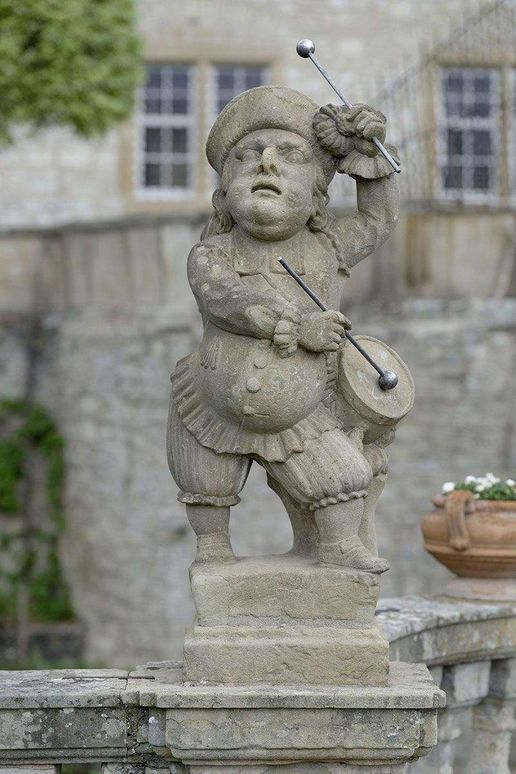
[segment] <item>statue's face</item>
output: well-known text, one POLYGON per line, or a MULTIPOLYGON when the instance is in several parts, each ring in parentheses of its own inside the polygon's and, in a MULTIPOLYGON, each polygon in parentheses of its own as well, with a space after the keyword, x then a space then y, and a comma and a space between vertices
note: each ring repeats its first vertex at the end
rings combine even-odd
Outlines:
POLYGON ((309 143, 296 133, 278 129, 256 130, 238 142, 231 151, 225 165, 223 179, 226 186, 226 203, 233 218, 240 227, 255 237, 266 240, 285 239, 297 233, 307 222, 311 214, 317 163, 309 143))

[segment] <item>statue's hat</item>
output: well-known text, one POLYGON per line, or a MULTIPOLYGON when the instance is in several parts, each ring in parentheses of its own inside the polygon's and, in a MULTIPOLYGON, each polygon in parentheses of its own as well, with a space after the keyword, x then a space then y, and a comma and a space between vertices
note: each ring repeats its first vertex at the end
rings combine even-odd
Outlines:
POLYGON ((308 141, 320 163, 328 184, 334 176, 337 166, 337 159, 320 145, 313 127, 313 120, 319 109, 316 103, 301 93, 286 87, 270 86, 261 86, 241 93, 226 105, 216 120, 207 140, 206 153, 211 166, 220 174, 229 153, 233 146, 249 133, 261 129, 282 129, 296 133, 308 141))

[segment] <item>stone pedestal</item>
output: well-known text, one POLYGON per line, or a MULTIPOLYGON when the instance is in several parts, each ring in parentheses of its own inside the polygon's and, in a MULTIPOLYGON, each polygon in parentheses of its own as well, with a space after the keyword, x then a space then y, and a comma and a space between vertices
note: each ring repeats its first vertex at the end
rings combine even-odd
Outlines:
POLYGON ((176 759, 188 765, 197 774, 270 774, 278 770, 283 774, 304 773, 338 774, 355 770, 377 772, 401 772, 405 763, 423 754, 436 743, 437 729, 436 710, 444 705, 446 695, 435 685, 425 665, 392 662, 386 686, 348 686, 318 687, 199 685, 183 685, 180 670, 139 672, 140 705, 156 708, 155 713, 164 713, 163 741, 176 759))
POLYGON ((498 601, 516 601, 516 579, 512 578, 497 579, 493 578, 479 578, 455 577, 448 584, 445 592, 447 596, 463 599, 481 600, 493 602, 498 601))
POLYGON ((193 683, 314 686, 323 685, 387 685, 389 644, 374 622, 374 614, 378 596, 378 578, 374 574, 333 566, 324 566, 302 556, 284 556, 241 559, 225 564, 194 564, 191 569, 191 585, 197 612, 196 622, 186 636, 184 646, 184 680, 193 683))

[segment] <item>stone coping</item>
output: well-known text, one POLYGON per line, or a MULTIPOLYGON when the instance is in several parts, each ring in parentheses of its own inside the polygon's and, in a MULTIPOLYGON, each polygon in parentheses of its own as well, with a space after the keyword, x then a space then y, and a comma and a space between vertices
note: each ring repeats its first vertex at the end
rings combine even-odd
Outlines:
POLYGON ((57 669, 55 670, 27 671, 0 671, 0 709, 26 709, 84 707, 123 707, 122 696, 127 694, 129 672, 122 670, 98 669, 57 669))
POLYGON ((465 601, 443 595, 439 597, 416 596, 381 600, 375 619, 390 642, 390 660, 424 663, 428 666, 450 665, 492 659, 513 658, 516 654, 516 603, 465 601))
POLYGON ((11 710, 116 707, 132 706, 166 708, 204 708, 218 706, 229 708, 317 708, 328 707, 358 709, 363 708, 431 708, 444 706, 445 696, 437 687, 423 664, 391 663, 388 686, 348 686, 311 688, 291 686, 208 686, 183 684, 181 680, 181 664, 177 662, 157 662, 137 668, 133 673, 122 670, 90 670, 0 671, 0 710, 11 710))
POLYGON ((465 601, 443 595, 437 596, 419 596, 415 595, 397 598, 384 598, 379 601, 376 614, 376 620, 391 643, 406 636, 459 623, 474 623, 487 620, 510 618, 516 616, 516 603, 500 602, 465 601))
POLYGON ((178 708, 201 709, 223 707, 229 709, 252 708, 280 709, 284 708, 301 709, 339 708, 354 709, 427 709, 445 706, 445 694, 436 686, 425 665, 391 662, 387 686, 342 686, 334 687, 320 686, 316 688, 280 686, 183 685, 180 681, 180 671, 169 670, 168 682, 161 677, 156 681, 141 685, 139 689, 140 705, 162 708, 178 708))

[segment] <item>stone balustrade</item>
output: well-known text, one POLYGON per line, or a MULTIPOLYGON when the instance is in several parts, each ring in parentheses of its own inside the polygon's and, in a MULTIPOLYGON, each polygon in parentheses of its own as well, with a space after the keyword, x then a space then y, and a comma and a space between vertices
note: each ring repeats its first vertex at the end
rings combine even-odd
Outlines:
MULTIPOLYGON (((95 669, 0 672, 0 774, 56 774, 61 763, 101 763, 104 774, 183 774, 189 771, 174 743, 174 711, 168 708, 180 672, 178 663, 160 661, 129 672, 123 670, 95 669)), ((391 642, 391 659, 425 663, 447 696, 447 707, 440 710, 438 745, 426 756, 405 766, 377 766, 374 772, 417 774, 459 774, 509 774, 508 758, 516 697, 516 604, 456 601, 445 597, 407 597, 381 601, 377 615, 381 626, 391 642)), ((289 766, 258 766, 250 764, 243 767, 221 765, 221 774, 262 774, 269 772, 295 773, 289 766)), ((332 774, 355 771, 354 767, 329 762, 302 766, 294 770, 332 774)), ((356 766, 356 771, 373 771, 368 767, 356 766)), ((202 774, 203 767, 195 766, 195 774, 202 774)), ((209 728, 202 727, 203 736, 210 733, 209 728)), ((271 696, 271 711, 276 706, 271 696)))
POLYGON ((407 774, 510 774, 509 761, 511 734, 515 726, 513 718, 516 699, 516 604, 456 600, 446 597, 414 597, 382 600, 376 614, 391 644, 391 659, 425 663, 430 669, 435 681, 445 691, 447 699, 446 708, 441 709, 438 724, 438 744, 428 755, 409 765, 407 774))

